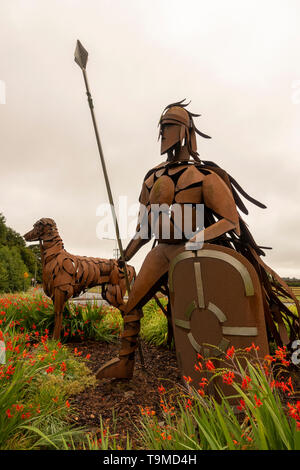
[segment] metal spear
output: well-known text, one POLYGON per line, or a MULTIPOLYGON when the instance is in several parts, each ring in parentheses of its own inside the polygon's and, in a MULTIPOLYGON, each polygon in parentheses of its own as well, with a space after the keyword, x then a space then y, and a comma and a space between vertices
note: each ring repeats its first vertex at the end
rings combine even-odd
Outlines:
MULTIPOLYGON (((86 72, 86 68, 88 57, 88 53, 79 40, 77 40, 75 52, 74 57, 76 63, 78 64, 82 71, 85 84, 87 97, 90 110, 97 143, 99 153, 104 176, 109 202, 111 207, 112 213, 120 255, 124 268, 124 273, 128 295, 130 292, 130 285, 126 265, 123 247, 120 235, 119 227, 114 204, 111 188, 108 176, 103 152, 102 148, 96 120, 95 115, 93 101, 90 91, 86 72)), ((138 341, 138 347, 142 366, 144 367, 144 360, 141 345, 138 341)))

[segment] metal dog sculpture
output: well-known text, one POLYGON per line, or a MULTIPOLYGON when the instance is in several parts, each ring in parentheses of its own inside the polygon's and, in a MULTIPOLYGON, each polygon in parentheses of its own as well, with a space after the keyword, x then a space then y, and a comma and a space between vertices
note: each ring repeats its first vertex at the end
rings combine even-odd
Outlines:
MULTIPOLYGON (((62 317, 65 304, 70 298, 75 297, 88 288, 101 285, 103 298, 111 304, 123 311, 125 305, 123 300, 126 290, 126 284, 123 272, 119 267, 116 260, 79 256, 68 253, 64 248, 63 242, 59 234, 55 221, 49 218, 42 218, 35 223, 33 229, 24 235, 25 241, 39 241, 40 243, 43 273, 43 287, 45 294, 52 299, 54 306, 55 320, 53 338, 59 340, 62 326, 62 317)), ((135 271, 132 266, 128 266, 127 269, 130 282, 135 278, 135 271)))

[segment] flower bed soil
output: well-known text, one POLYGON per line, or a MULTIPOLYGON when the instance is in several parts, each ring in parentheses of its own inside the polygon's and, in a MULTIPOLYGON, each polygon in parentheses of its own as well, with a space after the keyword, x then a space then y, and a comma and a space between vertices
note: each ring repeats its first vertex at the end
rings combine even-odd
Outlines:
MULTIPOLYGON (((79 426, 83 426, 93 432, 99 433, 100 423, 100 415, 102 415, 104 426, 109 425, 112 433, 113 412, 117 419, 116 432, 118 436, 117 441, 125 442, 128 433, 135 449, 138 445, 138 437, 134 425, 139 426, 141 418, 140 408, 148 408, 155 411, 157 415, 161 416, 160 395, 157 387, 163 385, 168 392, 183 386, 177 363, 175 351, 171 351, 164 348, 159 348, 143 342, 142 345, 145 362, 145 370, 142 368, 138 354, 136 354, 136 365, 133 379, 102 379, 95 387, 91 387, 69 400, 73 409, 72 420, 79 426)), ((118 344, 110 344, 92 341, 87 341, 83 343, 72 343, 68 345, 72 350, 76 347, 82 352, 82 356, 91 355, 87 365, 95 373, 106 361, 117 356, 118 344)))

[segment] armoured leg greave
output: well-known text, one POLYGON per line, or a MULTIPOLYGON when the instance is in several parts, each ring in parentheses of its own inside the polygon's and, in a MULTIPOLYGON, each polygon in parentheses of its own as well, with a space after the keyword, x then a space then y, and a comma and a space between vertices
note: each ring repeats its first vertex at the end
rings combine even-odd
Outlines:
POLYGON ((142 315, 140 310, 135 309, 124 316, 124 330, 121 337, 121 348, 119 352, 119 357, 111 360, 101 367, 96 374, 97 379, 108 378, 131 378, 133 375, 135 355, 135 351, 138 345, 138 336, 140 329, 140 319, 142 315))

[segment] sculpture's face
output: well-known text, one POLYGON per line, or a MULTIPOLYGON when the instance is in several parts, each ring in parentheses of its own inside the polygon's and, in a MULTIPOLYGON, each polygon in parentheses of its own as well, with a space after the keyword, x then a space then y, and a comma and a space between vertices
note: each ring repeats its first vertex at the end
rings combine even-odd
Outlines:
POLYGON ((180 127, 179 125, 171 124, 166 124, 162 126, 161 141, 161 155, 165 154, 167 152, 173 148, 180 140, 180 127))
POLYGON ((186 135, 188 131, 190 123, 190 119, 187 111, 180 107, 176 106, 171 106, 162 116, 160 121, 161 129, 161 155, 173 149, 175 145, 182 141, 186 135))
POLYGON ((46 238, 53 233, 54 229, 56 229, 56 225, 53 219, 45 218, 43 218, 36 222, 33 227, 34 227, 31 231, 27 232, 23 237, 24 237, 26 241, 37 241, 42 240, 46 238))

